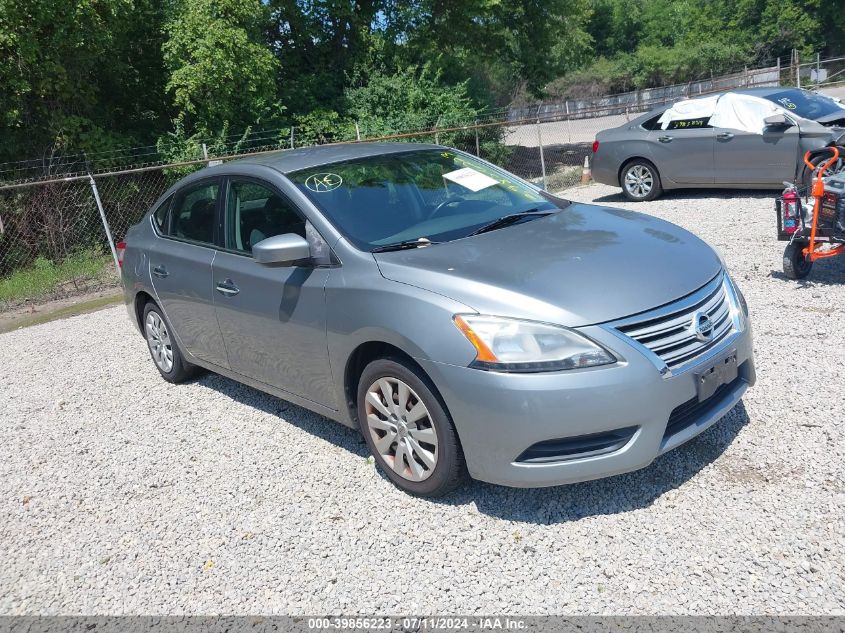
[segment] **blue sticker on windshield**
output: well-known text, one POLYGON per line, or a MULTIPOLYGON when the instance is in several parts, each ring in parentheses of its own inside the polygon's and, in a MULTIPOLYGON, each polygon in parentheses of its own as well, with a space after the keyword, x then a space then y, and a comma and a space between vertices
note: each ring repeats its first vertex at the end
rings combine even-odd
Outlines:
POLYGON ((332 173, 317 173, 307 177, 304 183, 305 187, 311 191, 317 193, 329 192, 341 186, 343 181, 340 175, 332 173))

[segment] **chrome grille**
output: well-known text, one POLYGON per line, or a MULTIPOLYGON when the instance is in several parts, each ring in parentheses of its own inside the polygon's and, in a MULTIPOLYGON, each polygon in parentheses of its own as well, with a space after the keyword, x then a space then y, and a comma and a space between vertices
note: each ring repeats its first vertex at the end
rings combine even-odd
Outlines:
POLYGON ((720 275, 701 290, 686 298, 657 310, 613 324, 618 331, 640 343, 656 355, 672 370, 691 362, 717 345, 734 331, 731 303, 724 276, 720 275), (712 335, 703 341, 696 335, 694 322, 704 315, 708 317, 712 326, 712 335))

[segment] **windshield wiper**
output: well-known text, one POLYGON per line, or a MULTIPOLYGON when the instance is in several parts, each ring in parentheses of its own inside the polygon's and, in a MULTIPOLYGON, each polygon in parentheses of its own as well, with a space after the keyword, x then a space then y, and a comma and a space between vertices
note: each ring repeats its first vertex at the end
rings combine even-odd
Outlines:
POLYGON ((372 253, 376 253, 393 251, 404 250, 414 248, 418 248, 440 243, 441 242, 434 242, 426 238, 422 237, 411 240, 406 240, 390 244, 378 246, 371 250, 372 253))
POLYGON ((540 217, 550 215, 556 211, 540 211, 535 208, 524 211, 503 216, 483 226, 468 235, 473 236, 514 224, 527 217, 535 216, 540 217))

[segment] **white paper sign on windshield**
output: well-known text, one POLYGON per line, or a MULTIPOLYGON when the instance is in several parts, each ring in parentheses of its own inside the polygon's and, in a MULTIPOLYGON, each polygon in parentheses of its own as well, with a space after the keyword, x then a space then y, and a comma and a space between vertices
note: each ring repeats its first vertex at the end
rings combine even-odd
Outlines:
POLYGON ((468 189, 473 192, 477 192, 488 187, 498 184, 498 181, 488 176, 469 167, 465 167, 442 175, 444 178, 468 189))

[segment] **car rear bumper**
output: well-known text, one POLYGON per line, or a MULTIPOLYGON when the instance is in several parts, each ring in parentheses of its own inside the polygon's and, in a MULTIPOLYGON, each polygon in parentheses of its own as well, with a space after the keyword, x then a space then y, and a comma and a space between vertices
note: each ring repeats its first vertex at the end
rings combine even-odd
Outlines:
POLYGON ((618 172, 620 166, 612 164, 606 157, 602 156, 600 146, 599 152, 593 155, 591 161, 591 170, 593 180, 598 183, 613 186, 620 186, 618 172))
POLYGON ((633 344, 626 349, 624 341, 596 325, 583 331, 615 352, 622 361, 613 366, 576 371, 539 374, 511 374, 491 372, 422 360, 421 364, 440 390, 458 431, 471 477, 496 484, 520 487, 550 486, 600 478, 643 468, 661 454, 676 447, 709 428, 732 409, 755 379, 750 326, 730 337, 706 357, 677 375, 666 377, 633 344), (736 352, 739 376, 703 403, 698 403, 697 390, 698 371, 736 352))

